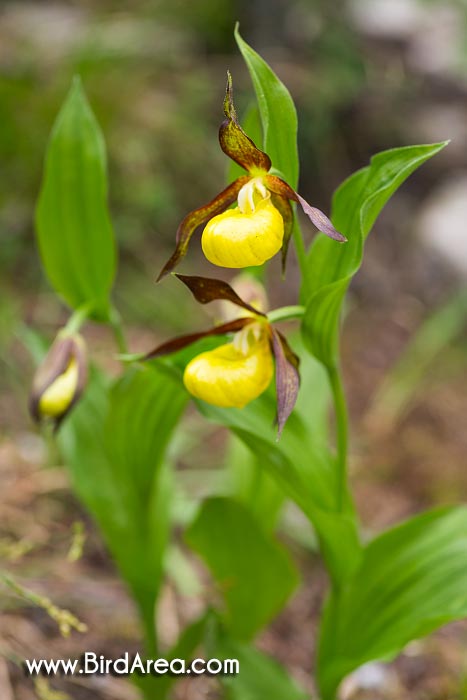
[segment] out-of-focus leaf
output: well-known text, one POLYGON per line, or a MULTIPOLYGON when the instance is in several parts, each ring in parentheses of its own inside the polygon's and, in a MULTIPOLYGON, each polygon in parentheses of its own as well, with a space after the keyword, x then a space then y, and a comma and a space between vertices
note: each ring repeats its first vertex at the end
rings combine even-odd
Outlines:
POLYGON ((334 196, 332 222, 347 237, 348 242, 339 246, 325 236, 319 235, 312 246, 308 258, 308 274, 303 283, 302 298, 307 307, 302 326, 303 336, 307 347, 319 360, 329 367, 336 365, 338 353, 338 327, 342 303, 350 281, 361 265, 364 242, 381 210, 392 195, 408 176, 427 160, 445 147, 446 143, 428 145, 403 147, 382 152, 373 157, 369 166, 355 173, 343 183, 334 196))
POLYGON ((297 189, 299 167, 297 147, 297 132, 298 124, 295 106, 288 90, 275 74, 266 62, 242 39, 237 26, 235 30, 236 41, 248 68, 256 94, 263 128, 263 146, 265 151, 271 159, 273 168, 281 173, 292 188, 297 189))
POLYGON ((226 602, 225 624, 236 639, 247 640, 252 637, 279 612, 298 582, 297 572, 285 549, 259 526, 252 514, 240 503, 231 498, 211 498, 204 502, 196 519, 186 533, 186 538, 191 547, 199 553, 211 571, 219 586, 226 602))
POLYGON ((308 700, 308 696, 275 660, 250 646, 225 637, 217 641, 216 652, 224 659, 236 659, 239 663, 239 674, 223 677, 222 682, 226 690, 228 700, 308 700))
POLYGON ((105 146, 102 134, 82 89, 80 81, 76 78, 54 125, 47 152, 44 178, 38 203, 36 219, 38 242, 45 271, 55 291, 75 310, 84 304, 92 306, 92 316, 99 320, 106 320, 109 313, 109 295, 115 275, 116 253, 113 233, 107 207, 107 183, 105 146))
POLYGON ((162 575, 162 558, 166 543, 168 524, 168 506, 170 502, 170 478, 165 469, 163 460, 169 439, 179 419, 187 398, 181 384, 168 374, 153 367, 130 369, 112 388, 105 383, 101 376, 95 372, 84 396, 59 432, 59 444, 66 464, 69 469, 76 492, 98 523, 108 547, 140 606, 149 643, 153 634, 154 606, 162 575))
POLYGON ((200 401, 196 402, 201 412, 208 418, 229 428, 256 456, 262 466, 275 480, 285 495, 295 501, 312 522, 317 532, 322 552, 334 581, 338 582, 351 571, 358 562, 360 549, 353 506, 347 494, 344 500, 343 513, 337 513, 337 483, 333 456, 329 451, 323 417, 328 411, 329 392, 323 383, 322 371, 313 361, 302 362, 302 384, 296 409, 289 418, 279 443, 274 428, 274 419, 276 411, 276 401, 273 391, 268 391, 243 409, 224 409, 212 406, 200 401))
POLYGON ((331 594, 322 624, 318 670, 318 680, 323 700, 334 700, 339 682, 351 671, 370 660, 393 657, 411 640, 424 636, 447 622, 467 616, 467 507, 438 509, 418 516, 379 536, 366 547, 359 567, 341 589, 338 595, 331 594))
POLYGON ((285 497, 283 492, 273 478, 262 466, 258 459, 235 435, 231 434, 226 457, 226 467, 230 476, 233 496, 242 502, 254 516, 262 528, 267 532, 273 532, 275 528, 285 497))
POLYGON ((368 416, 372 426, 377 430, 382 430, 393 425, 405 411, 422 383, 430 366, 441 352, 451 344, 467 325, 467 290, 459 292, 451 299, 426 319, 409 342, 396 364, 385 377, 381 386, 377 391, 368 416))

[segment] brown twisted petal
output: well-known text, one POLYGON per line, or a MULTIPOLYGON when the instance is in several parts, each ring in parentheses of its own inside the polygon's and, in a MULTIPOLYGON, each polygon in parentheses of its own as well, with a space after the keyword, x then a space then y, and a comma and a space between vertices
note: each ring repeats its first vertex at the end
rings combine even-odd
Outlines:
POLYGON ((265 314, 255 308, 242 300, 229 284, 219 279, 206 278, 198 276, 191 276, 176 274, 176 277, 188 287, 197 301, 203 304, 206 304, 212 301, 219 300, 229 301, 257 315, 265 317, 265 314))
POLYGON ((190 240, 197 227, 210 219, 226 210, 235 200, 242 186, 250 180, 249 176, 242 176, 233 182, 211 201, 207 204, 189 213, 182 221, 177 231, 176 238, 176 247, 173 254, 161 271, 157 279, 159 281, 176 267, 186 254, 190 240))
POLYGON ((281 258, 282 274, 285 275, 286 263, 290 240, 294 224, 293 211, 291 206, 289 200, 281 195, 273 193, 271 198, 273 205, 277 208, 281 215, 284 223, 284 233, 281 258))
POLYGON ((292 350, 288 344, 284 336, 277 330, 271 328, 272 349, 275 358, 276 370, 277 421, 279 439, 285 424, 291 413, 295 405, 298 393, 300 383, 299 366, 299 358, 292 350))
POLYGON ((287 183, 277 176, 269 175, 264 176, 264 182, 267 188, 272 192, 292 200, 300 204, 304 212, 316 227, 320 231, 329 237, 339 242, 346 242, 347 239, 341 233, 336 230, 327 216, 320 210, 312 206, 289 186, 287 183))
POLYGON ((254 322, 255 319, 251 317, 245 317, 220 325, 206 331, 201 332, 178 337, 164 343, 158 346, 142 358, 143 361, 148 360, 167 355, 182 349, 195 342, 206 337, 226 334, 236 332, 240 330, 250 323, 254 322))
POLYGON ((45 358, 37 370, 33 380, 33 384, 29 400, 29 410, 33 419, 39 423, 43 417, 40 411, 40 402, 44 393, 67 369, 72 359, 76 362, 78 373, 77 384, 72 398, 65 412, 59 417, 55 418, 55 427, 57 428, 63 419, 80 398, 87 383, 88 376, 87 355, 84 342, 80 336, 63 335, 59 334, 51 346, 45 358))
POLYGON ((219 140, 222 151, 239 165, 249 172, 253 169, 260 170, 266 172, 271 168, 271 161, 268 155, 257 148, 253 141, 246 134, 241 127, 238 121, 233 101, 232 77, 228 71, 228 76, 225 99, 224 100, 224 113, 226 118, 222 123, 219 132, 219 140))

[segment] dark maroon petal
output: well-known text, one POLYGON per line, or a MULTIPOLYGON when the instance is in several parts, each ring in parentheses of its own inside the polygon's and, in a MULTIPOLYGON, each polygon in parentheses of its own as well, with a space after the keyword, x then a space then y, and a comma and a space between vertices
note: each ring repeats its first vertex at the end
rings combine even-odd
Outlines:
POLYGON ((177 351, 203 338, 210 336, 221 335, 238 331, 255 320, 250 317, 245 317, 217 326, 209 330, 201 332, 178 337, 164 343, 158 346, 143 357, 142 360, 148 360, 163 356, 177 351))
POLYGON ((298 394, 300 382, 300 378, 298 369, 299 365, 299 358, 291 349, 283 335, 273 328, 271 328, 272 348, 275 359, 276 371, 277 420, 278 432, 278 437, 280 437, 285 424, 295 405, 298 394))
POLYGON ((320 210, 312 206, 289 186, 287 183, 277 176, 267 175, 264 179, 266 187, 272 192, 292 200, 300 204, 304 212, 316 227, 320 231, 329 237, 339 242, 346 242, 347 239, 341 233, 336 230, 327 216, 320 210))
POLYGON ((282 274, 285 275, 286 263, 290 240, 292 234, 294 222, 293 210, 288 199, 278 194, 273 193, 271 198, 273 204, 279 211, 283 219, 284 225, 284 235, 282 247, 282 274))
POLYGON ((159 275, 157 281, 159 281, 174 269, 186 254, 190 240, 197 227, 210 219, 226 210, 235 200, 242 186, 248 182, 250 178, 247 176, 242 176, 233 182, 209 203, 189 213, 182 221, 177 231, 176 238, 176 247, 174 253, 165 265, 159 275))
POLYGON ((254 143, 246 134, 241 127, 238 121, 233 101, 232 77, 228 71, 228 76, 226 92, 224 103, 224 113, 227 119, 222 122, 219 132, 219 140, 222 151, 239 165, 249 172, 252 170, 260 170, 266 172, 271 168, 271 162, 269 156, 257 148, 254 143))
POLYGON ((264 317, 265 314, 243 301, 230 285, 222 280, 197 276, 191 276, 176 274, 176 277, 182 281, 190 290, 197 301, 204 304, 217 300, 222 300, 229 301, 251 312, 264 317))

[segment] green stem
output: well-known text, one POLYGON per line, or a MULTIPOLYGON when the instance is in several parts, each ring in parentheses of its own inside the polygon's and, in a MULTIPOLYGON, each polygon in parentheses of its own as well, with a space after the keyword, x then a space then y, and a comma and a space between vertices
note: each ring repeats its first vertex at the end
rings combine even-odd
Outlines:
POLYGON ((268 314, 268 320, 272 323, 287 320, 302 318, 305 312, 305 306, 288 306, 279 308, 272 311, 268 314))
POLYGON ((117 309, 113 307, 110 314, 110 324, 112 328, 117 346, 120 354, 127 354, 128 349, 125 337, 123 330, 121 318, 120 314, 117 309))
POLYGON ((91 304, 85 304, 77 309, 70 317, 64 328, 62 332, 71 335, 78 333, 82 326, 86 321, 91 313, 93 308, 91 304))
POLYGON ((333 396, 336 420, 337 446, 337 464, 338 468, 337 491, 337 509, 339 513, 343 511, 347 489, 347 463, 348 441, 348 414, 346 401, 340 372, 338 368, 334 366, 327 369, 333 396))

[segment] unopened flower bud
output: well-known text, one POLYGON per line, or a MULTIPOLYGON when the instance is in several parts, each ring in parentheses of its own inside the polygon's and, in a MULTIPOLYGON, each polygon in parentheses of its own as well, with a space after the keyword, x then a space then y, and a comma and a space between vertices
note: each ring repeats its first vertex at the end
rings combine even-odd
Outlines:
POLYGON ((86 348, 83 338, 78 334, 70 335, 63 333, 58 335, 51 347, 45 359, 38 369, 35 375, 29 404, 32 417, 38 422, 48 418, 54 420, 58 425, 81 396, 87 381, 88 369, 87 371, 86 348))

